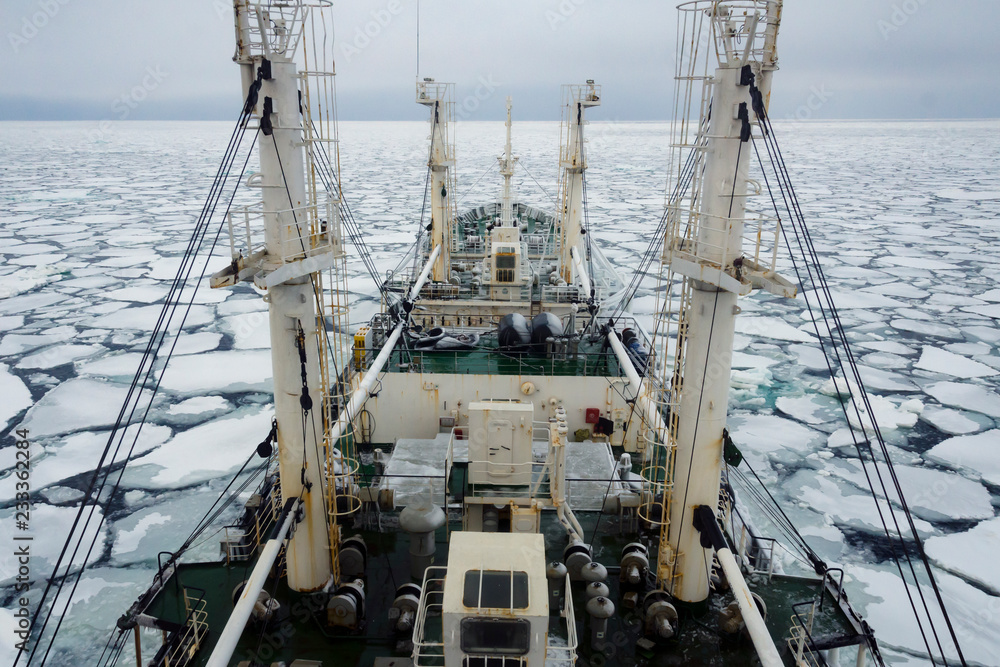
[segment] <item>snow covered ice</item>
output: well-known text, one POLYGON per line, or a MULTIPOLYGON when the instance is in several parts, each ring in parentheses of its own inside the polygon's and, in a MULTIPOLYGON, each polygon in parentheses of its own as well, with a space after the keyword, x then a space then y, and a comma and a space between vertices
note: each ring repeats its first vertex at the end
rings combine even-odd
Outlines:
MULTIPOLYGON (((979 612, 1000 613, 1000 587, 988 560, 998 547, 996 509, 1000 504, 1000 285, 1000 122, 933 122, 775 123, 775 128, 880 423, 956 620, 967 656, 978 665, 996 664, 1000 638, 979 612)), ((0 172, 0 428, 5 452, 14 428, 29 427, 37 452, 37 509, 53 535, 64 531, 139 361, 231 128, 225 123, 128 123, 95 143, 89 123, 1 123, 0 155, 19 172, 0 172)), ((211 291, 203 284, 123 481, 103 528, 99 548, 66 624, 82 653, 59 656, 57 664, 80 665, 88 644, 101 643, 121 612, 149 582, 157 551, 183 541, 203 509, 269 429, 270 361, 264 303, 247 288, 211 291)), ((890 658, 915 664, 924 649, 897 602, 904 594, 896 572, 877 556, 878 522, 837 397, 802 297, 792 303, 762 294, 740 302, 730 425, 735 442, 821 554, 847 567, 850 598, 866 613, 890 658)), ((380 270, 392 268, 416 231, 424 185, 426 123, 342 123, 340 133, 345 194, 362 225, 380 270)), ((628 278, 662 209, 668 139, 664 124, 615 122, 607 133, 594 113, 588 180, 591 233, 628 278)), ((465 205, 494 200, 499 182, 489 177, 464 195, 504 143, 502 123, 458 124, 459 185, 465 205)), ((515 121, 515 150, 548 193, 556 192, 559 124, 515 121)), ((353 327, 378 310, 377 293, 359 260, 350 258, 353 327)), ((522 170, 514 178, 522 200, 547 210, 554 204, 522 170)), ((9 526, 12 459, 0 460, 0 528, 9 526)), ((655 281, 646 280, 636 296, 635 311, 651 321, 655 281)), ((7 637, 12 616, 0 609, 0 636, 7 637)), ((228 263, 228 246, 209 264, 216 269, 228 263)), ((608 463, 600 457, 591 462, 594 476, 608 463)), ((55 537, 45 540, 48 552, 62 545, 55 537)), ((39 569, 51 557, 40 551, 39 569)))

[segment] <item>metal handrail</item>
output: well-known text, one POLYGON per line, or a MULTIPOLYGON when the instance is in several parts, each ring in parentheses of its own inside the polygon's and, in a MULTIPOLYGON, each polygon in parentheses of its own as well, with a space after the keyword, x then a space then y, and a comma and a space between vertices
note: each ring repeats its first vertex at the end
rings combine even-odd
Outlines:
POLYGON ((441 641, 430 641, 425 638, 426 627, 425 622, 429 613, 433 612, 440 614, 443 607, 444 583, 448 568, 444 566, 431 566, 426 568, 413 631, 413 651, 412 656, 414 667, 444 667, 444 646, 443 627, 441 641))
POLYGON ((790 629, 791 637, 788 641, 789 646, 793 652, 797 665, 805 664, 811 667, 829 667, 821 652, 816 650, 814 641, 811 633, 815 617, 816 605, 815 600, 797 603, 792 605, 793 614, 791 618, 792 625, 790 629), (810 607, 808 621, 804 620, 798 609, 806 605, 810 607))

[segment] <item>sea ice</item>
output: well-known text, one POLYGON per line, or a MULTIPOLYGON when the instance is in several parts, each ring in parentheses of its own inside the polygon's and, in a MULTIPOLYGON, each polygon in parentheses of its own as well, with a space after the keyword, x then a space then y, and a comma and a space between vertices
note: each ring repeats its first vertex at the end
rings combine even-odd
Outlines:
POLYGON ((119 301, 126 301, 150 304, 155 303, 163 299, 166 295, 169 288, 165 287, 150 285, 143 285, 139 286, 132 286, 110 291, 103 294, 104 297, 119 301))
POLYGON ((827 396, 808 396, 793 397, 781 396, 776 399, 776 408, 782 412, 800 421, 810 424, 818 424, 834 420, 843 416, 839 402, 827 396))
POLYGON ((140 511, 133 514, 116 524, 117 535, 112 550, 112 557, 117 560, 119 556, 135 551, 142 540, 153 527, 162 525, 168 522, 170 517, 157 511, 142 512, 140 511))
POLYGON ((0 357, 21 354, 49 345, 65 341, 74 337, 76 332, 74 328, 69 326, 50 329, 44 334, 21 334, 13 333, 5 335, 0 342, 0 357))
POLYGON ((898 355, 911 355, 916 354, 916 350, 912 348, 895 341, 867 341, 857 344, 862 347, 882 352, 898 355))
POLYGON ((31 392, 19 377, 11 373, 7 365, 0 363, 0 405, 0 431, 5 430, 10 424, 12 419, 22 411, 30 407, 32 402, 31 392))
POLYGON ((172 404, 166 412, 171 415, 202 415, 206 413, 213 413, 228 410, 230 406, 229 402, 224 398, 216 396, 208 396, 204 397, 196 397, 192 398, 172 404))
POLYGON ((846 382, 839 376, 836 381, 828 380, 821 385, 820 391, 829 396, 839 396, 846 400, 851 396, 855 396, 854 405, 848 405, 847 414, 850 425, 856 429, 869 429, 873 426, 872 419, 882 429, 910 428, 915 425, 923 404, 908 401, 898 405, 890 399, 870 393, 867 394, 868 402, 871 407, 871 414, 861 398, 860 390, 853 381, 846 382))
MULTIPOLYGON (((96 317, 90 324, 94 327, 116 329, 132 329, 152 331, 160 316, 163 307, 159 305, 126 308, 106 315, 96 317)), ((184 322, 185 328, 192 328, 210 323, 214 320, 214 314, 212 309, 205 306, 193 305, 184 322)), ((184 315, 185 307, 181 306, 171 320, 170 330, 177 330, 184 315)))
POLYGON ((978 385, 950 382, 940 382, 924 387, 924 392, 933 397, 941 404, 981 413, 996 418, 1000 418, 1000 396, 978 385))
MULTIPOLYGON (((865 618, 875 631, 881 645, 898 648, 919 655, 926 655, 926 649, 921 638, 922 634, 913 615, 906 606, 906 591, 897 574, 886 565, 880 570, 868 566, 847 564, 845 568, 847 575, 864 588, 860 594, 851 594, 852 602, 861 606, 865 618)), ((965 658, 971 664, 996 665, 995 639, 995 612, 1000 606, 998 599, 947 573, 937 572, 936 578, 953 624, 957 629, 965 658)), ((945 629, 945 623, 935 602, 935 594, 929 585, 921 585, 923 596, 927 601, 936 627, 945 629)), ((948 648, 949 661, 959 662, 953 648, 948 648)), ((946 647, 950 647, 946 635, 941 641, 946 647)), ((926 618, 923 622, 924 631, 928 632, 926 618)), ((920 603, 913 590, 914 598, 920 603)))
POLYGON ((995 486, 1000 486, 1000 429, 994 429, 978 434, 952 437, 942 441, 924 454, 927 459, 955 469, 962 469, 968 471, 972 477, 980 477, 985 481, 995 486))
MULTIPOLYGON (((869 493, 860 491, 845 481, 823 476, 817 476, 814 470, 799 470, 783 484, 789 496, 830 518, 835 524, 875 535, 884 535, 883 527, 876 504, 869 493)), ((933 534, 934 530, 930 523, 915 517, 914 524, 921 535, 933 534)), ((910 534, 906 519, 901 510, 894 509, 898 523, 907 538, 910 534)), ((883 502, 881 506, 882 514, 891 533, 896 534, 892 518, 883 502)))
POLYGON ((929 423, 942 432, 952 435, 964 435, 982 430, 984 426, 979 422, 965 415, 969 414, 954 409, 935 406, 927 406, 919 417, 929 423))
POLYGON ((27 413, 23 426, 29 429, 35 438, 87 429, 98 429, 115 423, 127 393, 127 388, 120 386, 85 378, 73 378, 62 383, 43 396, 27 413))
MULTIPOLYGON (((989 492, 981 483, 966 478, 953 472, 938 470, 921 466, 902 465, 896 460, 893 468, 908 505, 915 515, 929 521, 956 521, 979 520, 993 517, 994 513, 989 492)), ((864 491, 868 491, 868 483, 860 462, 856 459, 839 459, 837 465, 831 468, 834 474, 845 479, 864 491)), ((885 497, 872 465, 869 461, 868 469, 880 497, 885 497)), ((889 497, 898 505, 898 496, 887 480, 886 487, 889 491, 889 497)), ((886 479, 886 470, 880 462, 879 468, 886 479)))
POLYGON ((78 362, 75 365, 77 373, 84 375, 91 375, 112 378, 133 378, 144 355, 137 353, 125 353, 105 356, 97 359, 78 362))
POLYGON ((218 351, 195 355, 188 355, 174 358, 163 372, 161 383, 161 388, 181 394, 194 394, 212 391, 236 392, 245 391, 268 391, 272 385, 272 373, 270 351, 218 351))
POLYGON ((178 337, 174 335, 167 336, 164 343, 164 350, 171 350, 174 356, 197 354, 208 351, 215 350, 219 345, 222 339, 222 335, 218 333, 205 331, 200 331, 194 333, 184 332, 178 337), (176 345, 173 343, 176 337, 176 345))
POLYGON ((24 325, 24 315, 6 315, 4 316, 0 316, 0 332, 7 331, 13 331, 24 325))
POLYGON ((979 523, 967 532, 931 537, 925 545, 927 555, 940 567, 989 589, 995 595, 1000 595, 1000 570, 996 566, 995 558, 1000 551, 1000 517, 979 523))
POLYGON ((800 461, 802 456, 817 449, 821 441, 821 434, 797 422, 778 416, 762 414, 736 414, 729 417, 729 429, 736 444, 744 453, 762 461, 770 459, 784 463, 792 463, 800 461))
POLYGON ((967 379, 972 378, 986 377, 997 375, 1000 371, 957 354, 933 346, 925 346, 920 358, 914 366, 921 369, 967 379))
MULTIPOLYGON (((59 507, 35 501, 31 510, 31 527, 38 532, 44 528, 44 539, 33 539, 31 549, 31 572, 41 578, 50 576, 78 511, 78 507, 59 507)), ((77 529, 77 534, 83 534, 83 546, 72 561, 73 566, 83 565, 91 540, 97 537, 95 548, 86 561, 92 564, 102 556, 107 534, 107 524, 98 527, 104 515, 100 508, 94 509, 92 514, 89 505, 77 529), (89 517, 85 533, 83 527, 89 517)), ((13 549, 0 550, 0 585, 10 584, 18 570, 17 559, 13 549)), ((15 508, 0 509, 0 540, 3 544, 12 545, 17 543, 13 540, 15 508)), ((69 561, 68 555, 61 566, 66 567, 69 561)))
MULTIPOLYGON (((95 469, 110 435, 110 431, 87 432, 70 434, 44 447, 43 453, 33 456, 32 469, 32 486, 39 489, 95 469)), ((111 455, 116 463, 122 462, 135 442, 132 458, 148 452, 164 443, 172 435, 169 427, 146 423, 136 439, 137 425, 132 425, 115 438, 109 458, 105 460, 105 466, 109 465, 111 455)), ((16 479, 12 474, 0 481, 0 497, 13 497, 16 479)))
POLYGON ((795 328, 782 319, 775 317, 754 316, 736 317, 736 331, 744 335, 793 342, 811 342, 815 340, 815 336, 802 329, 795 328))
POLYGON ((254 451, 256 446, 270 430, 273 413, 272 406, 237 411, 233 416, 212 421, 177 434, 169 441, 155 450, 132 462, 127 473, 129 486, 135 488, 176 488, 188 486, 235 472, 254 451))
POLYGON ((966 312, 982 315, 995 319, 1000 319, 1000 304, 989 304, 991 305, 973 306, 963 307, 962 310, 966 312))
POLYGON ((828 371, 829 369, 826 358, 822 350, 821 351, 817 345, 793 344, 788 347, 788 351, 797 357, 798 363, 812 370, 828 371))
POLYGON ((222 328, 234 336, 234 349, 258 349, 265 348, 270 349, 270 339, 269 316, 266 312, 253 312, 234 315, 223 318, 222 323, 222 328))
POLYGON ((961 331, 949 325, 935 322, 910 319, 894 319, 889 323, 893 328, 928 336, 954 340, 962 340, 963 338, 961 331))
POLYGON ((67 345, 59 345, 44 349, 31 355, 25 357, 17 364, 17 368, 28 369, 49 369, 81 359, 90 357, 106 349, 100 345, 90 345, 71 344, 67 345))
MULTIPOLYGON (((832 301, 838 310, 890 308, 906 308, 907 304, 880 294, 856 290, 840 290, 831 290, 832 301)), ((814 304, 818 303, 816 291, 807 290, 802 293, 804 298, 808 299, 810 303, 814 304)))

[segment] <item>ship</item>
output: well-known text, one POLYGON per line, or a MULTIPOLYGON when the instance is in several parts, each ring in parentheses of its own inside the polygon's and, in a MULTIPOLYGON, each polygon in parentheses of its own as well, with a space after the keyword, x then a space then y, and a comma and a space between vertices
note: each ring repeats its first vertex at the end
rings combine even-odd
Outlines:
MULTIPOLYGON (((726 429, 737 300, 758 291, 793 300, 806 285, 831 317, 813 317, 836 360, 830 370, 843 391, 845 415, 867 401, 831 302, 823 303, 822 272, 804 259, 794 281, 778 273, 787 239, 812 248, 767 114, 782 7, 781 0, 699 0, 680 4, 676 99, 666 205, 629 282, 619 275, 592 237, 587 200, 587 123, 602 103, 602 87, 592 80, 563 88, 559 182, 554 211, 527 204, 514 192, 513 103, 507 99, 506 141, 497 163, 502 180, 496 200, 460 211, 457 202, 454 87, 426 77, 416 82, 415 101, 429 113, 427 177, 416 242, 392 272, 380 274, 342 188, 332 68, 326 36, 328 2, 234 0, 236 54, 244 92, 243 110, 192 239, 205 235, 218 209, 232 260, 210 275, 211 289, 255 289, 268 305, 275 415, 261 442, 246 442, 247 462, 183 545, 159 555, 155 578, 120 619, 96 663, 159 667, 222 666, 537 667, 544 665, 795 665, 884 664, 874 631, 848 600, 842 569, 826 563, 801 540, 805 569, 784 571, 778 538, 763 531, 761 515, 795 531, 760 480, 745 472, 739 434, 726 429), (370 321, 351 326, 347 258, 361 259, 380 294, 381 309, 370 321), (253 491, 220 539, 218 560, 188 559, 187 549, 243 491, 253 491), (629 314, 629 300, 643 279, 656 281, 657 309, 651 328, 629 314), (233 173, 260 201, 236 207, 223 188, 233 173), (242 174, 234 157, 245 140, 259 152, 260 171, 242 174), (774 168, 763 187, 748 174, 763 153, 774 168), (162 633, 154 655, 142 643, 145 628, 162 633), (252 490, 239 474, 257 468, 252 490)), ((120 418, 119 434, 132 419, 161 351, 193 263, 186 255, 158 325, 120 418)), ((858 417, 859 452, 885 449, 869 411, 858 417)), ((21 654, 28 664, 45 664, 38 650, 21 654)), ((44 638, 49 618, 36 616, 34 629, 44 638)), ((102 488, 87 493, 96 505, 102 488)))

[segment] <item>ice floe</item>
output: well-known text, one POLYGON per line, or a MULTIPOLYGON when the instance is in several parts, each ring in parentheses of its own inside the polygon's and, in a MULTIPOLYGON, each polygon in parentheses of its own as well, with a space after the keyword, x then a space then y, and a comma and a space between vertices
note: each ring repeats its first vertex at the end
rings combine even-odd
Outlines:
POLYGON ((210 391, 224 392, 257 391, 269 390, 272 385, 272 371, 270 351, 224 351, 210 352, 198 355, 187 355, 172 359, 161 380, 161 388, 181 394, 195 394, 210 391))
POLYGON ((24 410, 31 406, 31 392, 19 377, 10 372, 7 365, 0 363, 0 405, 0 431, 4 430, 11 424, 11 420, 24 410))
POLYGON ((966 471, 971 476, 978 477, 995 486, 1000 486, 1000 429, 994 429, 973 435, 956 436, 942 441, 925 453, 927 459, 955 469, 966 471))
POLYGON ((128 486, 135 488, 175 488, 188 486, 231 473, 237 470, 254 451, 256 446, 270 430, 272 414, 271 405, 236 412, 234 416, 218 419, 177 434, 168 442, 148 454, 133 461, 129 467, 128 486))
POLYGON ((70 344, 54 346, 24 357, 17 363, 17 368, 28 369, 47 369, 87 358, 106 350, 102 345, 90 345, 70 344))
POLYGON ((125 387, 86 378, 73 378, 59 385, 46 394, 28 411, 23 426, 29 429, 34 437, 46 436, 82 430, 91 430, 115 424, 127 392, 125 387))
POLYGON ((981 522, 968 531, 929 538, 925 545, 927 555, 940 567, 989 589, 995 595, 1000 596, 1000 570, 996 566, 995 558, 1000 551, 1000 517, 981 522))
POLYGON ((984 364, 972 360, 960 355, 935 347, 925 346, 921 356, 914 366, 921 369, 962 378, 976 378, 997 375, 1000 371, 984 364))
MULTIPOLYGON (((952 409, 929 405, 921 413, 920 418, 929 423, 942 432, 951 435, 963 435, 979 431, 992 425, 992 421, 987 420, 989 426, 984 426, 983 422, 971 417, 974 413, 968 413, 952 409)), ((979 420, 985 420, 980 414, 979 420)))
MULTIPOLYGON (((862 565, 846 565, 844 569, 850 578, 857 582, 862 592, 851 596, 852 602, 860 605, 867 620, 874 630, 882 647, 894 647, 916 655, 927 655, 920 629, 906 602, 907 597, 902 583, 897 574, 886 566, 880 569, 862 565)), ((953 624, 956 628, 966 660, 973 664, 988 666, 996 664, 995 639, 996 618, 1000 611, 1000 599, 989 595, 954 576, 939 572, 936 578, 953 624)), ((934 591, 926 584, 921 584, 923 596, 927 601, 935 624, 940 633, 945 633, 945 622, 936 604, 934 591)), ((940 639, 947 648, 948 659, 957 663, 957 656, 946 635, 940 639)), ((929 632, 926 617, 923 623, 925 632, 929 632)), ((921 605, 920 600, 913 591, 916 604, 921 605)), ((930 637, 935 653, 938 649, 930 637)))
POLYGON ((756 337, 795 342, 810 342, 815 340, 815 335, 791 325, 784 320, 776 317, 754 316, 736 317, 736 331, 745 335, 756 337))
POLYGON ((940 382, 925 387, 924 391, 937 400, 941 404, 980 413, 996 418, 1000 418, 1000 396, 979 385, 950 382, 940 382))

